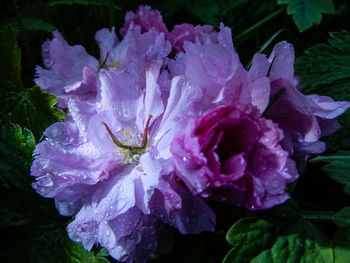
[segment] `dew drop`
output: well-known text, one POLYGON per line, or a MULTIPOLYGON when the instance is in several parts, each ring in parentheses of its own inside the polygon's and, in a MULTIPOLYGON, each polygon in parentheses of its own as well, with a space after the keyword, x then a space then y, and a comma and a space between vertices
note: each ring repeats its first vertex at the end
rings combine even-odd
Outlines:
POLYGON ((50 68, 53 64, 53 60, 49 59, 45 59, 44 61, 44 65, 48 68, 50 68))
POLYGON ((140 232, 137 232, 135 239, 136 244, 140 243, 142 238, 142 236, 140 232))
POLYGON ((106 230, 106 236, 110 236, 111 233, 110 230, 106 230))
POLYGON ((45 186, 48 187, 53 185, 53 182, 50 174, 48 174, 42 177, 40 177, 39 182, 39 183, 41 186, 45 186))

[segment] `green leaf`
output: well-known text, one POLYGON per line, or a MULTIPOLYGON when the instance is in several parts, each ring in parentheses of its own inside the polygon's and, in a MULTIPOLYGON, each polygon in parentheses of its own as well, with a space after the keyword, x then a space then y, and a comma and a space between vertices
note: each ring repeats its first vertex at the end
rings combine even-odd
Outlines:
POLYGON ((287 11, 288 15, 293 15, 293 19, 295 23, 298 27, 300 31, 304 31, 310 28, 314 24, 320 24, 322 19, 322 14, 335 14, 335 9, 332 0, 277 0, 278 4, 288 4, 287 11))
POLYGON ((40 88, 36 86, 31 89, 25 89, 22 85, 20 67, 21 53, 13 33, 8 29, 0 34, 0 54, 1 58, 0 65, 0 90, 1 94, 0 103, 0 118, 4 121, 8 121, 16 123, 31 130, 36 138, 40 138, 41 134, 48 126, 54 122, 61 121, 66 115, 60 110, 53 107, 57 103, 57 99, 54 95, 43 92, 40 88))
POLYGON ((344 208, 334 215, 334 222, 339 226, 345 228, 350 228, 350 207, 346 207, 344 208))
POLYGON ((306 50, 304 56, 298 58, 295 65, 296 73, 302 77, 302 81, 301 85, 306 85, 309 92, 316 91, 336 98, 337 99, 350 99, 349 87, 350 81, 350 35, 349 31, 342 31, 340 32, 336 32, 330 33, 330 39, 328 40, 328 44, 318 44, 306 50))
POLYGON ((63 225, 49 224, 38 227, 25 228, 12 230, 12 234, 16 236, 9 236, 6 243, 2 243, 0 247, 3 252, 0 258, 3 262, 36 263, 106 263, 110 262, 99 253, 94 253, 94 249, 90 252, 84 249, 80 243, 76 243, 70 240, 63 225))
POLYGON ((304 219, 300 219, 291 224, 286 222, 249 217, 241 219, 234 224, 228 232, 227 239, 233 247, 226 256, 223 261, 224 263, 245 262, 288 262, 292 263, 305 262, 333 262, 333 253, 330 241, 325 238, 311 223, 304 219))
POLYGON ((57 102, 57 98, 53 95, 42 91, 39 86, 34 86, 33 88, 22 91, 20 99, 17 102, 12 108, 9 113, 9 120, 20 124, 25 127, 27 127, 33 131, 37 138, 39 138, 44 130, 51 124, 55 122, 60 121, 65 118, 65 114, 60 110, 54 107, 57 102))
POLYGON ((65 248, 67 260, 63 261, 65 262, 80 263, 106 263, 110 262, 103 256, 108 256, 109 254, 105 249, 101 249, 96 255, 93 251, 89 252, 79 243, 74 242, 70 240, 67 240, 65 244, 65 248))
POLYGON ((43 223, 58 221, 62 219, 57 213, 54 207, 52 200, 42 198, 34 192, 31 186, 33 179, 30 175, 30 168, 32 161, 32 153, 35 147, 35 140, 33 135, 27 128, 22 128, 18 125, 9 123, 3 126, 0 131, 0 200, 2 200, 0 211, 0 229, 11 226, 37 225, 43 223))
POLYGON ((18 32, 22 31, 21 26, 23 26, 23 30, 34 31, 42 31, 51 32, 57 28, 51 24, 44 21, 40 19, 27 17, 21 17, 21 21, 19 22, 23 25, 20 26, 17 17, 9 19, 3 20, 0 21, 0 29, 2 29, 8 27, 15 33, 20 33, 18 32))
POLYGON ((325 162, 329 163, 322 167, 322 170, 331 178, 340 183, 342 183, 346 185, 344 189, 345 193, 349 193, 350 181, 350 151, 340 151, 337 153, 332 155, 324 156, 318 156, 309 161, 312 163, 313 162, 325 162))
POLYGON ((0 177, 2 182, 9 187, 14 187, 21 191, 26 191, 30 184, 31 180, 29 176, 29 172, 30 166, 32 162, 32 154, 36 144, 35 139, 31 131, 25 128, 23 130, 19 125, 13 124, 8 124, 1 127, 0 142, 0 177))
POLYGON ((335 263, 347 263, 349 262, 350 254, 350 231, 348 230, 338 230, 335 235, 333 240, 334 248, 334 253, 335 263))

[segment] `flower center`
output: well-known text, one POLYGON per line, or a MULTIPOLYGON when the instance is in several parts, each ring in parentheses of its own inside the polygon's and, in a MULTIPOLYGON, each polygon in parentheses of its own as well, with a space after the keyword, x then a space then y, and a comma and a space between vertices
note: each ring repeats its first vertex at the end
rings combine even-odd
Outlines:
POLYGON ((138 161, 142 154, 148 151, 151 144, 148 139, 149 135, 149 126, 152 115, 149 115, 145 127, 143 134, 137 134, 135 130, 132 130, 131 127, 128 127, 127 130, 122 130, 120 133, 121 140, 118 139, 113 133, 109 127, 105 122, 101 122, 105 127, 107 131, 112 139, 115 145, 119 147, 118 152, 124 158, 125 162, 123 164, 133 163, 138 161))
POLYGON ((108 53, 107 51, 106 56, 102 63, 100 61, 99 69, 110 67, 113 67, 118 68, 120 65, 121 64, 120 61, 115 62, 111 62, 107 64, 107 60, 109 56, 109 51, 108 53))

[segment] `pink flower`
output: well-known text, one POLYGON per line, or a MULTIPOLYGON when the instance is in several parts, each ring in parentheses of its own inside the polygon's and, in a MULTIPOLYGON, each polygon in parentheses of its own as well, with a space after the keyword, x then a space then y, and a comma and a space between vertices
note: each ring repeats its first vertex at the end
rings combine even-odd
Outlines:
POLYGON ((177 174, 192 192, 208 198, 237 205, 243 205, 252 210, 270 208, 285 201, 288 197, 285 186, 296 179, 298 175, 293 162, 289 158, 288 153, 283 150, 279 143, 283 136, 283 132, 271 120, 260 118, 258 110, 249 105, 232 105, 230 106, 222 106, 204 113, 201 117, 190 122, 185 132, 177 136, 171 147, 177 170, 177 174))
POLYGON ((183 51, 184 42, 187 41, 191 42, 195 42, 196 38, 198 37, 200 38, 205 36, 209 33, 213 31, 213 27, 209 25, 199 26, 201 25, 194 26, 190 24, 184 23, 185 24, 175 25, 173 30, 169 34, 168 38, 176 52, 183 51))

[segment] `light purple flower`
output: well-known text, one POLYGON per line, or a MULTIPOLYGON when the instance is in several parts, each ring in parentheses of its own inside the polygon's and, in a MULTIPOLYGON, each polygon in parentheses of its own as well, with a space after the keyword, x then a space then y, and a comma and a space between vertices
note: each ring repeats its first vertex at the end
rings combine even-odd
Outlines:
POLYGON ((176 52, 183 51, 184 42, 187 41, 192 42, 194 43, 197 37, 201 38, 205 37, 209 33, 213 31, 213 27, 209 25, 205 25, 201 26, 200 25, 194 26, 190 24, 184 23, 185 24, 175 25, 173 30, 170 33, 168 37, 169 40, 176 52))
POLYGON ((292 161, 288 159, 288 153, 283 150, 279 143, 283 136, 283 132, 270 120, 260 117, 257 109, 249 105, 232 105, 230 106, 222 106, 205 113, 200 117, 192 120, 185 131, 176 137, 172 144, 171 148, 177 168, 177 174, 185 183, 192 192, 204 197, 241 206, 243 205, 252 210, 270 208, 285 201, 288 197, 286 190, 286 184, 296 179, 298 175, 292 161))
POLYGON ((97 60, 88 54, 82 46, 78 45, 72 47, 65 41, 60 33, 57 30, 53 32, 53 39, 45 41, 42 46, 42 53, 44 65, 46 70, 39 66, 36 67, 36 74, 40 78, 35 79, 35 83, 41 87, 42 89, 59 97, 59 106, 65 107, 65 103, 61 101, 61 96, 63 96, 67 93, 79 94, 81 96, 86 95, 88 98, 90 94, 95 92, 95 80, 94 75, 99 64, 97 60))
POLYGON ((57 96, 59 100, 58 106, 66 110, 70 97, 78 97, 85 100, 93 100, 96 96, 96 76, 98 71, 103 68, 117 68, 127 71, 134 82, 137 81, 141 83, 145 81, 145 68, 152 64, 162 65, 164 58, 168 55, 171 50, 171 45, 165 38, 164 33, 160 32, 153 28, 146 32, 142 33, 140 27, 136 26, 130 26, 129 29, 121 42, 118 41, 113 27, 111 31, 105 28, 98 31, 95 36, 96 41, 100 49, 100 57, 99 61, 88 54, 82 46, 69 46, 58 31, 54 31, 52 40, 47 40, 42 46, 42 52, 45 69, 39 66, 36 67, 36 73, 37 77, 35 81, 42 89, 57 96))
POLYGON ((350 102, 337 102, 328 96, 310 95, 306 96, 297 89, 298 80, 294 75, 294 50, 291 44, 284 41, 277 44, 274 48, 268 60, 268 65, 259 65, 263 68, 270 68, 269 76, 271 88, 271 97, 283 88, 284 92, 282 94, 266 113, 266 117, 271 119, 278 124, 280 128, 284 131, 285 136, 282 142, 283 148, 291 154, 299 157, 302 161, 301 165, 304 166, 309 155, 322 153, 326 148, 325 143, 318 140, 322 137, 330 135, 339 128, 336 118, 347 110, 350 106, 350 102))
POLYGON ((170 143, 181 128, 181 123, 177 123, 176 118, 190 116, 196 101, 200 100, 202 93, 191 87, 180 76, 172 79, 170 93, 165 106, 161 97, 162 87, 157 83, 160 72, 160 66, 154 65, 145 69, 145 82, 143 86, 137 81, 133 81, 132 74, 119 68, 101 69, 98 74, 98 80, 96 100, 82 100, 78 98, 70 98, 67 107, 68 117, 64 122, 51 125, 45 132, 46 140, 38 144, 35 150, 35 158, 31 170, 32 175, 37 177, 33 187, 40 194, 46 197, 55 199, 57 209, 62 215, 75 217, 74 221, 66 228, 72 240, 82 243, 89 251, 96 242, 106 248, 115 259, 127 262, 145 262, 150 255, 157 250, 157 237, 165 224, 178 228, 181 233, 199 233, 205 231, 212 231, 215 224, 215 216, 209 207, 198 197, 194 196, 176 180, 170 150, 170 143))

